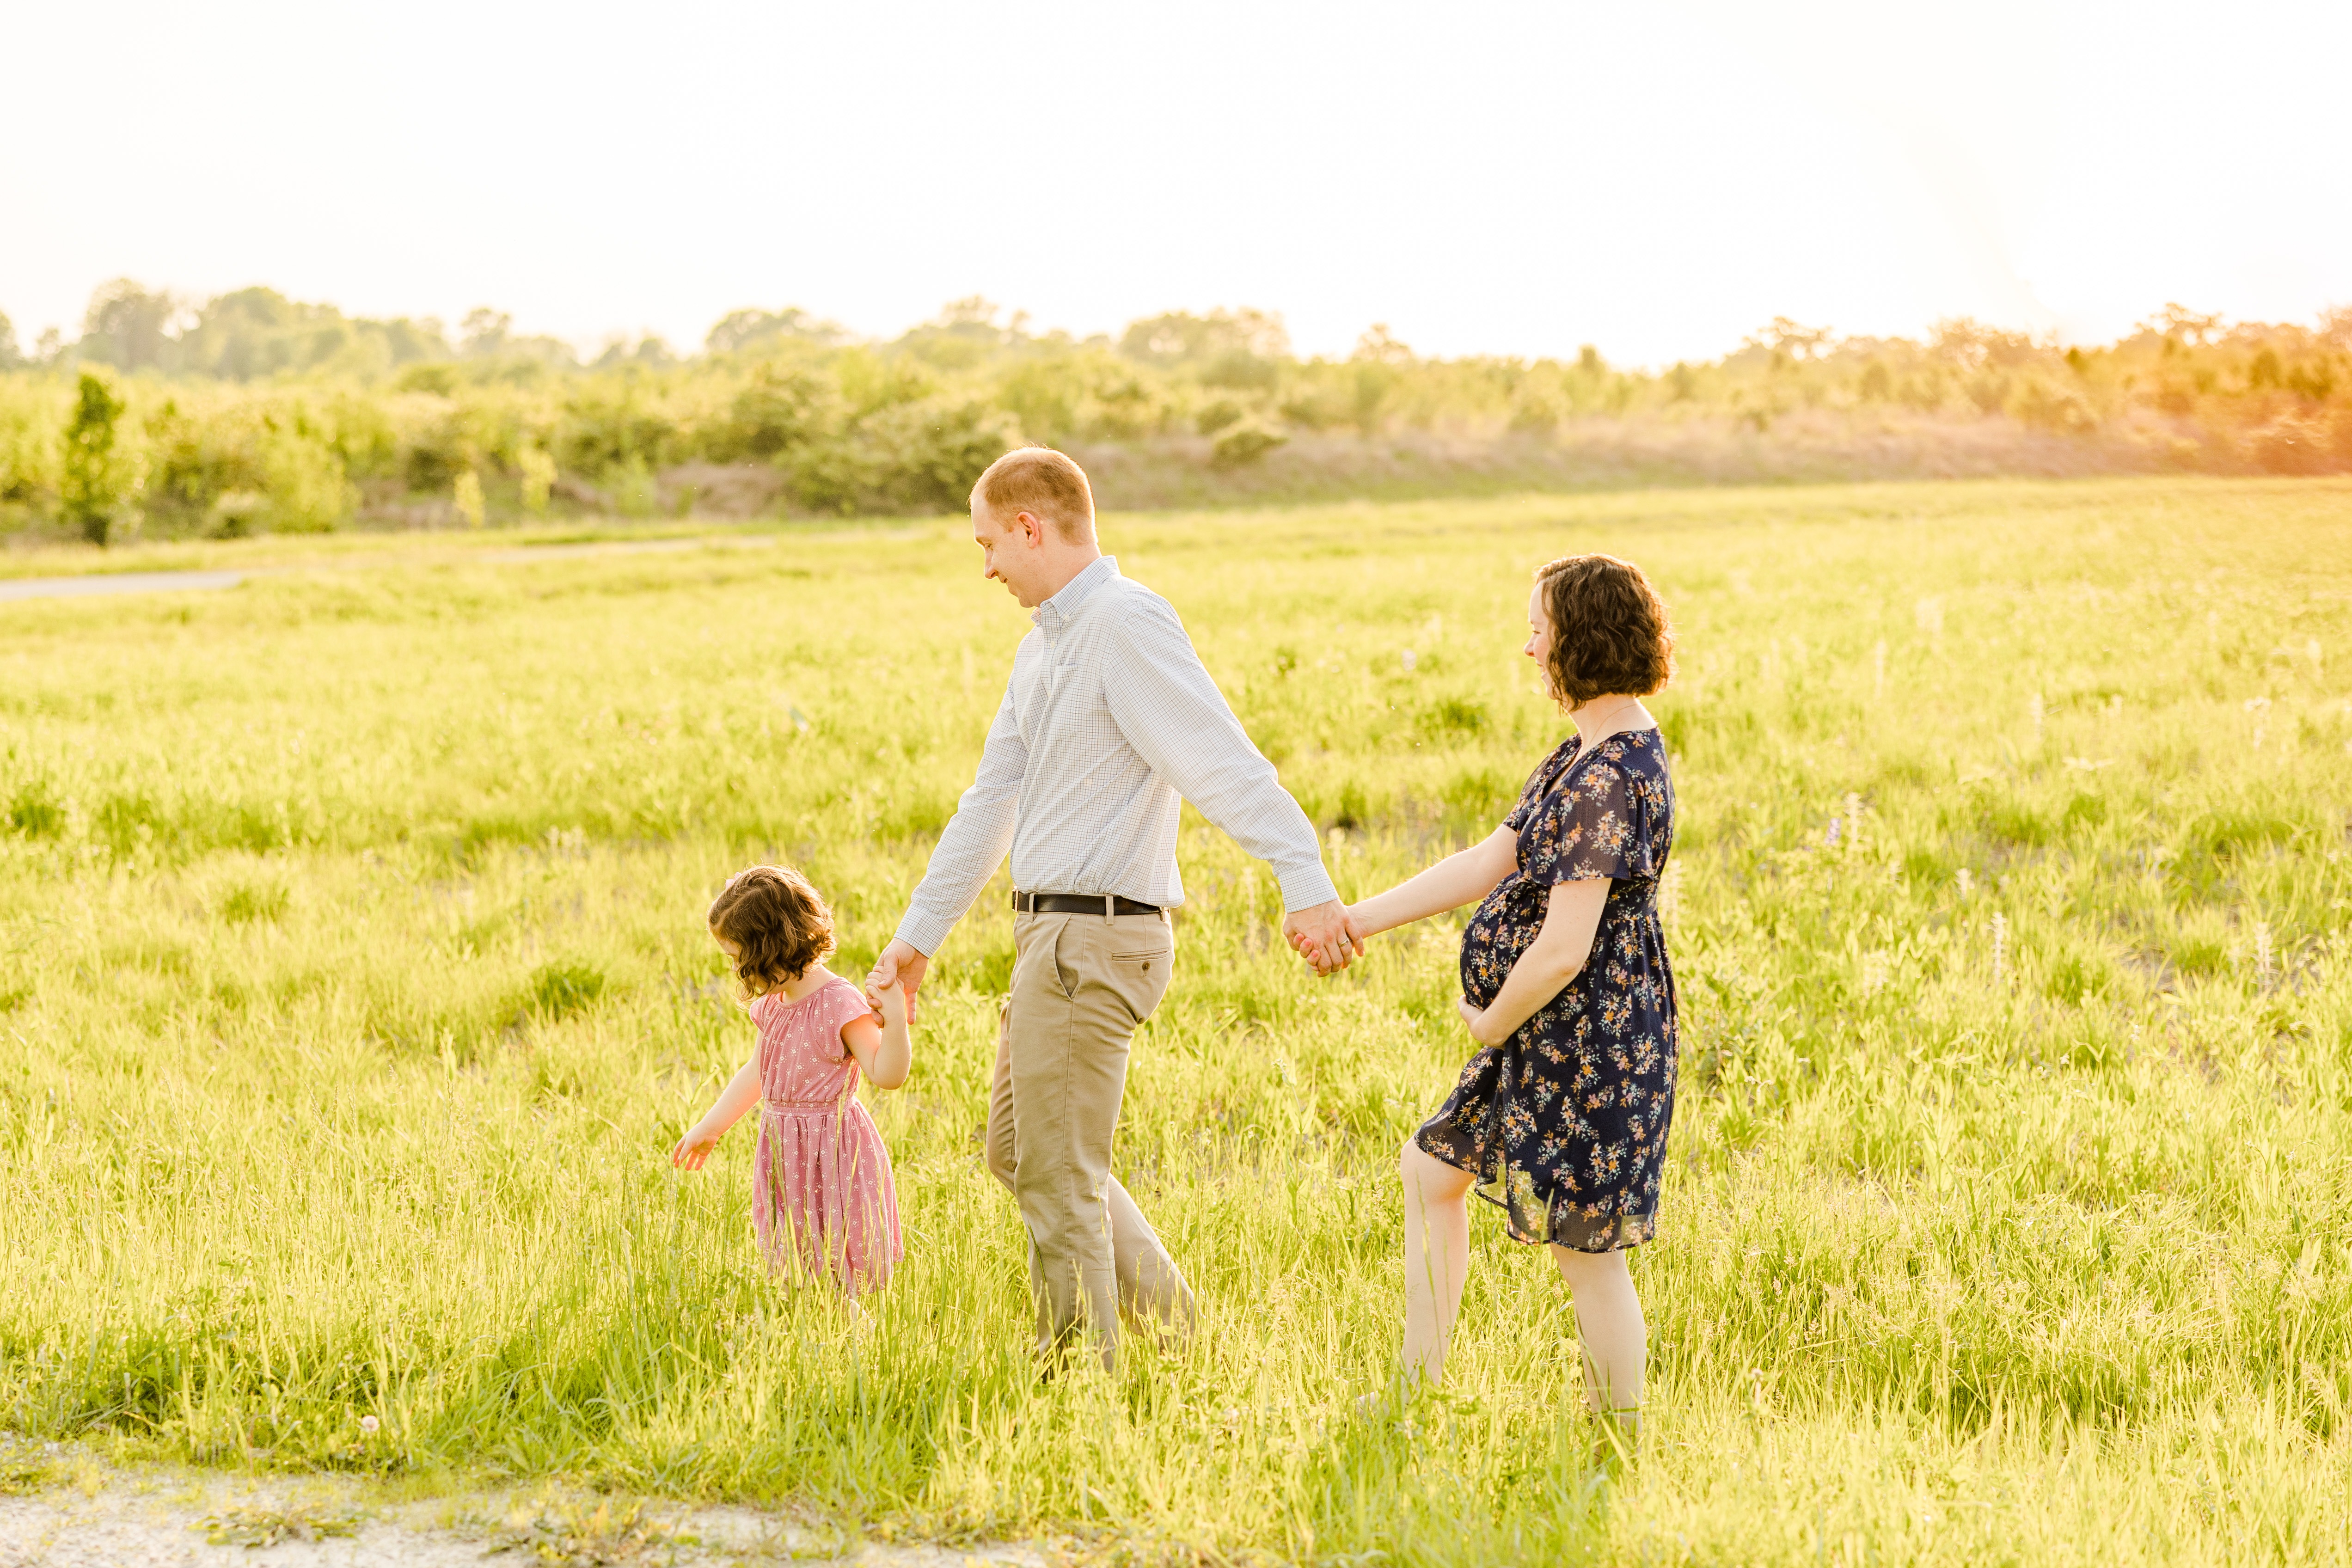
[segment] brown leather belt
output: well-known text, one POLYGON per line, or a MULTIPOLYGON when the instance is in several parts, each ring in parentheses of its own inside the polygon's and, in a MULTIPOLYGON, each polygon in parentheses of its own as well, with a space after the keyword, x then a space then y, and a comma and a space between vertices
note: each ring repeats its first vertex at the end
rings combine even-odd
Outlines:
POLYGON ((1160 907, 1117 896, 1015 892, 1013 896, 1013 908, 1017 912, 1050 913, 1055 912, 1129 915, 1156 915, 1161 912, 1160 907))

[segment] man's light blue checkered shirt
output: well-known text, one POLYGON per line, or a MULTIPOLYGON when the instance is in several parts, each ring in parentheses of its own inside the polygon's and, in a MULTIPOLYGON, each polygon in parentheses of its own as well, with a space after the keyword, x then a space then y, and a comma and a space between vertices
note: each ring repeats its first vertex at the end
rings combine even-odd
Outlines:
POLYGON ((1274 869, 1292 911, 1337 899, 1312 825, 1246 735, 1199 659, 1172 606, 1150 590, 1121 577, 1114 557, 1097 559, 1034 612, 1034 629, 1023 638, 975 779, 941 837, 896 935, 927 955, 935 952, 1010 851, 1013 884, 1023 891, 1119 896, 1168 908, 1184 901, 1175 853, 1182 799, 1274 869))

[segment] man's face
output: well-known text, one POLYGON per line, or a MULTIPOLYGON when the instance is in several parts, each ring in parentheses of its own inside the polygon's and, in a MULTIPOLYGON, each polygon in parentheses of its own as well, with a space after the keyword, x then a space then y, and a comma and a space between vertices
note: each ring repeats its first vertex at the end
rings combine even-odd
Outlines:
POLYGON ((1040 554, 1042 527, 1027 513, 1021 513, 1002 525, 975 500, 971 513, 973 538, 983 552, 983 578, 1003 583, 1024 608, 1034 608, 1045 595, 1036 591, 1042 576, 1040 554))

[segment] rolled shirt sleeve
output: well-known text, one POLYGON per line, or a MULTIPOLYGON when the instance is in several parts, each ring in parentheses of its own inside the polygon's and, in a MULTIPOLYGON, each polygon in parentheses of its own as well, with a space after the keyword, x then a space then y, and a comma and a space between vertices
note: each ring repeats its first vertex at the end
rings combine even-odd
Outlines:
POLYGON ((1315 826, 1280 783, 1273 764, 1257 750, 1205 669, 1173 608, 1155 595, 1139 599, 1132 614, 1120 617, 1111 637, 1118 656, 1107 661, 1103 675, 1104 698, 1121 733, 1141 760, 1221 830, 1276 870, 1288 911, 1337 900, 1338 891, 1322 863, 1315 826))
POLYGON ((942 833, 895 935, 929 957, 936 952, 971 907, 1012 847, 1017 808, 1029 752, 1020 729, 1011 680, 990 729, 975 780, 960 797, 956 812, 942 833))

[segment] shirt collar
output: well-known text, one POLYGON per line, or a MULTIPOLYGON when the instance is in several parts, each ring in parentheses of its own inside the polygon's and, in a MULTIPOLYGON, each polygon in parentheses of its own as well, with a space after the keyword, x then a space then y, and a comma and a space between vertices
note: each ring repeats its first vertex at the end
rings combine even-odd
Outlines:
POLYGON ((1104 583, 1119 575, 1116 556, 1104 555, 1090 563, 1059 591, 1040 605, 1032 614, 1033 624, 1042 626, 1064 626, 1073 619, 1083 604, 1104 583))

